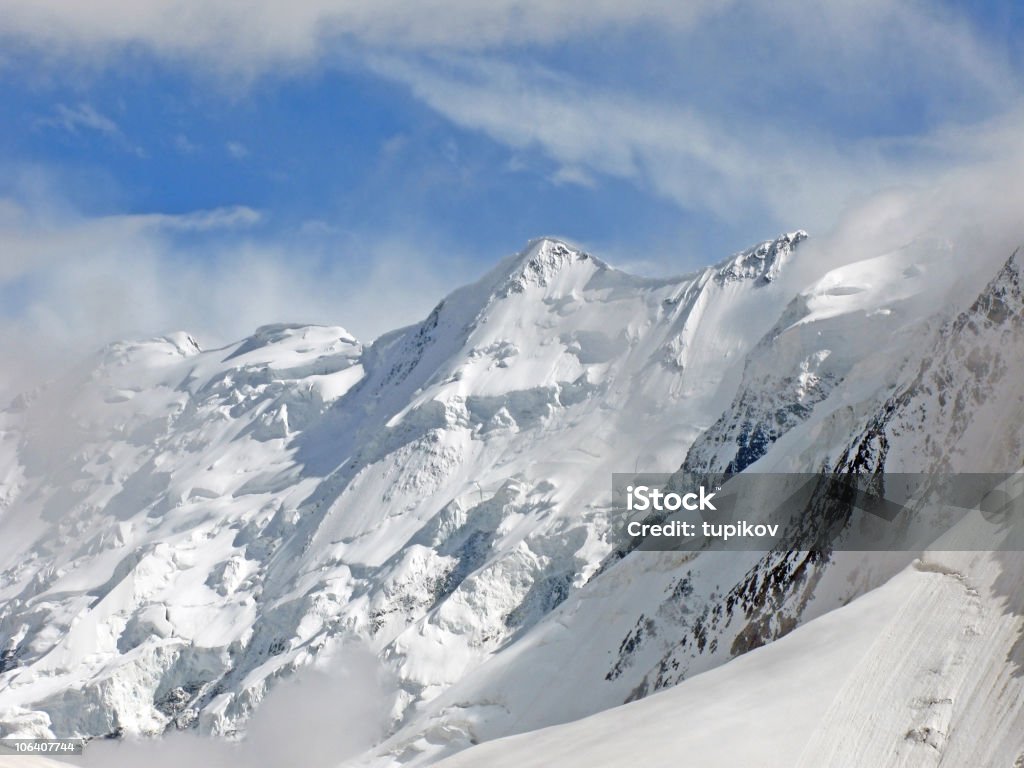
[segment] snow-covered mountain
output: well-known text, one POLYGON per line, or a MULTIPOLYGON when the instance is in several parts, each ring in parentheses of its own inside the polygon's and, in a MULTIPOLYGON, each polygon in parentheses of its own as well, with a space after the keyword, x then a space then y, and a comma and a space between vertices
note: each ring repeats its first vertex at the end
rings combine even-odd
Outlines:
MULTIPOLYGON (((1024 764, 1024 608, 1020 586, 1024 573, 1024 530, 1018 501, 1017 515, 999 523, 972 511, 923 553, 849 553, 766 555, 722 599, 713 593, 697 629, 682 636, 651 672, 660 687, 679 681, 673 689, 571 723, 487 743, 441 763, 446 766, 678 765, 679 755, 708 768, 735 766, 1018 766, 1024 764), (731 654, 747 650, 754 636, 754 649, 695 678, 679 673, 699 660, 692 647, 732 638, 731 654), (839 606, 836 598, 844 595, 860 598, 839 606)), ((716 446, 719 464, 752 447, 743 430, 730 429, 745 420, 776 430, 752 460, 767 470, 822 456, 834 471, 1019 472, 1024 461, 1024 303, 1021 252, 1017 252, 966 310, 929 332, 918 332, 909 362, 892 366, 899 379, 885 400, 817 397, 826 408, 794 409, 792 424, 773 418, 785 397, 772 399, 771 386, 795 380, 778 375, 758 394, 756 377, 748 375, 731 408, 690 452, 716 446), (750 404, 770 403, 759 415, 750 404), (860 425, 849 437, 851 417, 860 425)), ((835 375, 828 388, 863 393, 867 378, 835 375)), ((763 368, 763 353, 779 343, 773 331, 749 357, 747 373, 763 368)), ((639 622, 648 636, 664 632, 665 623, 639 622)), ((807 388, 796 387, 789 400, 799 403, 807 388)), ((893 354, 890 344, 879 344, 882 354, 893 354)), ((837 280, 833 274, 811 292, 837 280)))
MULTIPOLYGON (((227 348, 203 351, 188 334, 111 346, 59 381, 17 400, 0 415, 0 727, 3 734, 156 735, 179 728, 224 735, 238 734, 269 688, 340 644, 366 643, 394 683, 388 738, 353 762, 366 765, 424 765, 483 741, 580 718, 681 683, 683 700, 703 673, 807 625, 778 648, 797 648, 857 610, 839 607, 884 584, 888 595, 919 553, 628 552, 610 499, 613 471, 1016 471, 1022 464, 1024 338, 1018 257, 1013 256, 973 301, 950 304, 958 256, 948 245, 922 243, 834 269, 800 261, 806 234, 796 231, 678 280, 635 278, 561 242, 541 239, 440 303, 422 323, 387 334, 365 347, 340 328, 272 325, 227 348)), ((715 673, 722 679, 778 653, 770 646, 715 673)), ((1008 669, 1005 658, 989 664, 995 680, 1008 669)))

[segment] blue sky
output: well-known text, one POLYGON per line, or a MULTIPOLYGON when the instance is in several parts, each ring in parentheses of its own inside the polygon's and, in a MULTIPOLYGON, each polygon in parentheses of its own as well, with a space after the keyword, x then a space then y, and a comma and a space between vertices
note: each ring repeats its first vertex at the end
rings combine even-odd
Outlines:
POLYGON ((0 247, 0 296, 11 333, 42 344, 94 345, 115 337, 187 328, 216 344, 274 320, 335 322, 366 338, 422 316, 441 296, 540 234, 563 235, 624 268, 655 274, 685 272, 785 230, 804 228, 823 236, 891 190, 927 190, 1018 149, 1024 17, 1017 3, 955 4, 869 0, 680 3, 543 0, 430 0, 418 3, 312 0, 249 2, 0 0, 0 247))

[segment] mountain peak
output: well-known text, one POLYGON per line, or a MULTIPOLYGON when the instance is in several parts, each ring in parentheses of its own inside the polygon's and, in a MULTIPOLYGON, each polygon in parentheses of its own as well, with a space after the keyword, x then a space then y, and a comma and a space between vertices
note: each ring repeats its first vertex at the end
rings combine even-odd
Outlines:
POLYGON ((715 279, 721 284, 752 278, 762 284, 773 282, 777 277, 782 267, 796 246, 809 236, 805 230, 796 231, 782 234, 773 240, 765 241, 735 254, 719 264, 715 279))
POLYGON ((184 356, 191 356, 203 352, 199 343, 192 334, 184 331, 177 331, 164 336, 163 339, 175 346, 180 353, 184 356))
POLYGON ((587 264, 599 270, 607 269, 607 265, 583 251, 563 241, 547 236, 530 241, 526 249, 512 259, 511 268, 506 270, 506 278, 499 289, 499 295, 506 296, 515 293, 522 293, 530 286, 546 287, 564 270, 575 265, 587 264))

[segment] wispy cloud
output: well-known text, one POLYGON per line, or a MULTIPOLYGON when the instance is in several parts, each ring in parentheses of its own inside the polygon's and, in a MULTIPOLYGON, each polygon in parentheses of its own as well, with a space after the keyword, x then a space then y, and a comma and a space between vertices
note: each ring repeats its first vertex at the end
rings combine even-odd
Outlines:
POLYGON ((130 142, 117 122, 88 103, 80 103, 73 106, 58 103, 51 114, 37 119, 36 125, 48 128, 54 128, 75 136, 92 133, 101 135, 124 149, 140 156, 145 154, 143 149, 130 142))
POLYGON ((486 4, 470 0, 427 0, 412 4, 395 0, 351 0, 342 4, 331 0, 297 0, 287 3, 271 0, 242 3, 208 3, 201 0, 157 0, 131 4, 118 0, 100 0, 87 5, 53 0, 25 3, 18 0, 0 0, 0 33, 21 45, 47 51, 47 55, 103 56, 132 45, 144 46, 162 55, 238 71, 264 71, 283 62, 307 63, 328 51, 332 42, 344 41, 411 49, 446 47, 457 50, 480 50, 499 45, 547 44, 628 24, 652 24, 685 27, 729 4, 715 0, 693 0, 684 4, 665 0, 636 0, 630 3, 602 0, 582 4, 569 0, 495 0, 486 4))
POLYGON ((172 145, 177 152, 182 155, 192 155, 198 152, 200 148, 186 135, 182 133, 177 133, 172 140, 172 145))
POLYGON ((53 203, 36 199, 29 202, 13 198, 0 198, 0 280, 8 281, 39 273, 52 267, 73 268, 76 263, 83 264, 83 257, 90 256, 88 263, 119 254, 136 254, 136 261, 144 259, 166 243, 168 235, 177 232, 200 233, 242 228, 254 225, 261 219, 258 211, 244 207, 230 207, 183 214, 138 214, 85 217, 70 211, 57 199, 53 203))
POLYGON ((250 153, 248 148, 245 145, 238 141, 233 140, 226 143, 225 148, 229 156, 236 160, 240 160, 248 157, 250 153))
POLYGON ((59 103, 55 108, 53 116, 40 119, 39 124, 58 127, 70 133, 78 133, 82 130, 94 131, 118 138, 123 136, 120 128, 112 119, 98 112, 93 106, 84 103, 71 107, 59 103))
POLYGON ((593 173, 630 180, 683 207, 709 210, 720 216, 745 216, 759 210, 785 220, 799 214, 820 224, 856 195, 869 191, 886 180, 886 167, 876 141, 838 151, 826 138, 807 131, 797 137, 766 124, 731 126, 690 108, 642 100, 630 95, 595 92, 585 84, 546 73, 479 58, 433 65, 390 58, 375 62, 377 72, 408 85, 416 97, 463 128, 480 131, 516 151, 537 150, 559 165, 553 181, 593 185, 593 173))
POLYGON ((0 356, 20 362, 0 373, 0 391, 18 388, 114 339, 143 337, 188 329, 206 345, 217 345, 246 336, 263 323, 287 321, 342 325, 366 342, 397 325, 418 321, 465 273, 465 264, 453 255, 432 250, 429 241, 317 231, 268 231, 259 212, 240 206, 181 214, 83 215, 55 195, 35 193, 0 199, 0 356), (330 241, 329 258, 325 251, 325 239, 330 241))
POLYGON ((936 145, 952 157, 949 165, 934 169, 918 183, 884 189, 843 211, 828 236, 809 240, 810 257, 832 263, 853 261, 896 249, 916 240, 944 241, 952 245, 960 260, 962 273, 970 289, 981 289, 976 281, 988 281, 994 269, 1018 247, 1024 246, 1024 232, 1020 215, 1024 202, 1024 109, 1018 109, 979 125, 946 128, 922 140, 924 145, 936 145))
MULTIPOLYGON (((602 175, 628 180, 683 208, 710 211, 721 217, 764 217, 779 226, 819 226, 849 203, 882 186, 916 179, 925 142, 938 125, 973 122, 1013 108, 1019 96, 1019 77, 997 42, 986 38, 957 9, 921 0, 741 1, 598 0, 584 5, 570 0, 433 0, 412 4, 389 0, 205 3, 200 0, 161 0, 128 6, 120 0, 69 6, 61 0, 0 0, 0 34, 14 50, 43 51, 53 60, 116 58, 120 51, 142 49, 186 69, 217 72, 243 84, 262 74, 294 72, 292 68, 355 67, 407 85, 415 97, 463 129, 477 131, 516 152, 538 152, 556 164, 546 177, 555 184, 599 186, 602 175), (582 79, 558 70, 558 46, 571 45, 615 77, 582 79), (905 112, 898 128, 856 130, 857 108, 878 117, 905 112), (606 63, 586 46, 615 39, 626 56, 606 63), (649 47, 658 50, 658 68, 630 50, 649 47), (534 64, 538 50, 549 56, 549 70, 534 64)), ((82 106, 62 109, 58 117, 69 126, 112 132, 119 130, 106 116, 82 106)), ((250 149, 235 139, 224 148, 233 159, 246 158, 250 149)))
MULTIPOLYGON (((360 51, 477 53, 553 46, 572 41, 596 41, 635 30, 646 44, 669 41, 668 50, 717 54, 724 75, 741 74, 756 88, 767 76, 795 82, 815 78, 817 88, 862 98, 888 91, 899 81, 912 79, 924 84, 956 80, 987 92, 1006 92, 1012 82, 1007 53, 996 41, 979 38, 974 26, 953 6, 921 0, 699 0, 678 3, 671 0, 597 0, 584 4, 571 0, 426 0, 412 4, 395 0, 294 0, 256 0, 246 3, 208 3, 201 0, 151 0, 145 3, 103 0, 86 4, 52 0, 0 0, 0 37, 10 52, 31 51, 42 61, 107 60, 131 48, 150 51, 187 68, 218 68, 232 73, 279 74, 282 61, 296 66, 328 66, 340 56, 358 60, 360 51)), ((672 76, 693 77, 693 61, 672 76)), ((711 68, 698 72, 702 76, 715 76, 711 68)))

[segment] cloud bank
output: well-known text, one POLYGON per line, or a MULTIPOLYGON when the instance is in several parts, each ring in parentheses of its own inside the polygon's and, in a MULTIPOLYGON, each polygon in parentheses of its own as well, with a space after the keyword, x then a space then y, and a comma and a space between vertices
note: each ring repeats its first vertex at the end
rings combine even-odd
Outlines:
POLYGON ((262 214, 243 206, 180 214, 83 215, 46 194, 0 198, 0 355, 18 362, 0 372, 0 394, 8 396, 82 359, 109 341, 160 335, 179 330, 191 332, 205 348, 219 346, 247 336, 259 326, 273 321, 341 325, 366 343, 389 329, 421 319, 455 282, 462 263, 451 254, 432 254, 430 242, 411 242, 398 238, 355 238, 351 236, 310 243, 301 232, 267 233, 261 230, 262 214))

